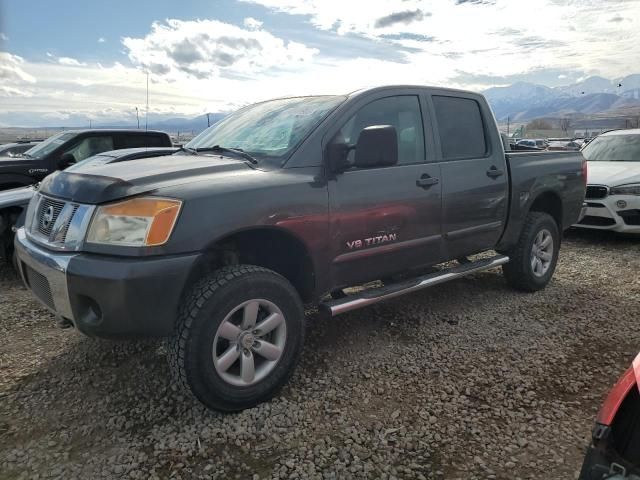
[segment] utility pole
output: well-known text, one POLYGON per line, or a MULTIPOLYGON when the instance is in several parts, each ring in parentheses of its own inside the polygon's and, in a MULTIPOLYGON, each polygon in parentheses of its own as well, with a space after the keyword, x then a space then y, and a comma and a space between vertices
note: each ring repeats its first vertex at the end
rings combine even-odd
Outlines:
POLYGON ((135 108, 136 112, 137 122, 137 128, 140 129, 139 111, 139 110, 137 106, 135 108))
POLYGON ((89 128, 92 129, 92 121, 93 120, 89 119, 89 128))
POLYGON ((509 136, 510 130, 510 118, 508 115, 507 120, 507 136, 509 136))
POLYGON ((210 114, 208 113, 206 114, 207 120, 207 127, 210 127, 210 114))
POLYGON ((149 73, 147 70, 146 75, 146 111, 145 126, 145 130, 148 130, 148 123, 149 103, 149 73))

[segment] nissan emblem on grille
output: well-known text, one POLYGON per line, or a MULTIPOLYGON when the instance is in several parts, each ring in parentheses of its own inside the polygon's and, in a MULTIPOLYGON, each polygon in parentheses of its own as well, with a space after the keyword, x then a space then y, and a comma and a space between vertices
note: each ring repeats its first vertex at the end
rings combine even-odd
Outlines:
POLYGON ((42 220, 42 225, 45 229, 49 229, 54 217, 54 209, 52 205, 49 205, 46 209, 43 215, 42 220))

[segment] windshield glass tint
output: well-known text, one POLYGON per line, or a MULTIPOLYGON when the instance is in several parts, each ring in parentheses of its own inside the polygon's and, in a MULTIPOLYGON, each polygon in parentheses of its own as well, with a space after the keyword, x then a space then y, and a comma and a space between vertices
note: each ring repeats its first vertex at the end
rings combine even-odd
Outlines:
POLYGON ((70 139, 77 135, 75 132, 62 132, 49 138, 30 149, 24 154, 29 157, 38 158, 43 158, 51 152, 70 139))
POLYGON ((625 134, 623 135, 615 135, 601 136, 596 138, 587 145, 582 151, 583 155, 588 161, 640 161, 640 135, 625 134))
POLYGON ((255 157, 287 157, 312 129, 316 127, 327 114, 346 98, 341 96, 322 96, 318 97, 294 98, 274 100, 248 106, 228 116, 203 132, 187 144, 187 147, 196 149, 209 148, 216 146, 241 149, 255 157))

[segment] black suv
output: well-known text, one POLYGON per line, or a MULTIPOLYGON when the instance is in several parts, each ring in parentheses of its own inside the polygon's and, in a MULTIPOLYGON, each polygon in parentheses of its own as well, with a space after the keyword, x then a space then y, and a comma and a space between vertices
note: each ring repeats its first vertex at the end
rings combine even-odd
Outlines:
POLYGON ((49 174, 96 154, 106 151, 128 148, 147 147, 168 147, 172 146, 171 140, 167 133, 155 131, 91 129, 61 132, 38 144, 24 153, 22 157, 0 157, 0 190, 29 185, 39 181, 49 174))

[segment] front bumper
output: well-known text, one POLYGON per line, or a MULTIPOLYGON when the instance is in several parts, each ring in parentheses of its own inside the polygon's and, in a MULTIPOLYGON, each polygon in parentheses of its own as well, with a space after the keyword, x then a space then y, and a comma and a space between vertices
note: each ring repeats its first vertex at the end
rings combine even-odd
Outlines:
POLYGON ((18 257, 18 267, 23 281, 41 303, 55 314, 71 321, 78 330, 87 335, 106 338, 167 336, 172 333, 182 293, 190 272, 201 255, 195 254, 165 257, 129 258, 80 253, 66 253, 49 251, 35 244, 26 237, 23 228, 16 233, 15 246, 18 257))
POLYGON ((587 205, 585 216, 573 227, 607 230, 624 233, 640 233, 640 196, 632 195, 611 195, 601 199, 586 199, 587 205), (618 202, 624 202, 624 206, 619 206, 618 202))

